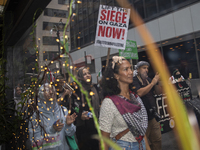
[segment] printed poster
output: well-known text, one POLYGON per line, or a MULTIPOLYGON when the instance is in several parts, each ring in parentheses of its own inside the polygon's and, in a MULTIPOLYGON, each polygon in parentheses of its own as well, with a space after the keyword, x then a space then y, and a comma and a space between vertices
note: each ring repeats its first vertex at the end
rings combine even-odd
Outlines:
POLYGON ((99 13, 98 17, 96 33, 95 44, 95 46, 108 47, 108 48, 125 49, 127 36, 128 27, 129 23, 130 9, 123 8, 114 6, 102 5, 100 5, 99 9, 99 13))

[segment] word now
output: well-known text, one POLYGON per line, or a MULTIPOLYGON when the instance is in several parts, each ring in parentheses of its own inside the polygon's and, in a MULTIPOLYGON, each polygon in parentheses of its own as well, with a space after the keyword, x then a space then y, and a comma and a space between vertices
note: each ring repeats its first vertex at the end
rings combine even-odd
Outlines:
POLYGON ((100 27, 99 25, 98 36, 110 38, 110 37, 114 39, 116 38, 119 39, 121 38, 123 40, 124 39, 125 29, 121 29, 113 27, 101 26, 100 27))
POLYGON ((115 22, 114 21, 118 23, 126 23, 127 13, 128 12, 121 12, 117 11, 117 12, 114 10, 107 10, 103 9, 105 10, 101 10, 101 14, 100 19, 102 20, 111 21, 115 22))

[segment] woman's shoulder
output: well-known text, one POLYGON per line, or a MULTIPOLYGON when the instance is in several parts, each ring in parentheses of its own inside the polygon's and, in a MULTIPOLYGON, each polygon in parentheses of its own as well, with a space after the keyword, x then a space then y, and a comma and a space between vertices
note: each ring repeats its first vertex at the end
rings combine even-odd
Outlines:
POLYGON ((106 96, 103 100, 102 105, 105 105, 110 106, 114 105, 114 104, 111 98, 107 97, 106 96))

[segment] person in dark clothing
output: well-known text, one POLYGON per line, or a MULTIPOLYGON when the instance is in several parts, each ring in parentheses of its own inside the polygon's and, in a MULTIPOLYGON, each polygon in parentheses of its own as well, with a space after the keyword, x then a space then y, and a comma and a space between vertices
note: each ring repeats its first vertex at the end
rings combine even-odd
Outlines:
POLYGON ((150 142, 149 145, 150 143, 151 150, 161 150, 161 135, 160 124, 156 121, 155 117, 155 113, 157 116, 157 114, 155 111, 156 104, 154 96, 154 92, 156 92, 156 94, 160 94, 161 93, 161 89, 159 85, 158 86, 159 77, 160 79, 158 72, 152 80, 148 77, 148 73, 149 63, 145 61, 141 61, 137 63, 137 72, 138 72, 137 76, 133 77, 133 84, 135 87, 135 91, 142 100, 144 104, 147 111, 148 117, 148 127, 146 133, 146 135, 150 142))
POLYGON ((63 76, 60 75, 56 77, 56 85, 55 83, 56 87, 56 90, 58 94, 57 95, 57 103, 62 106, 65 106, 69 111, 69 101, 68 99, 70 94, 71 94, 70 90, 66 89, 64 83, 65 85, 65 81, 63 76))
MULTIPOLYGON (((93 118, 88 117, 88 112, 90 112, 90 109, 86 101, 86 99, 84 95, 80 91, 79 87, 77 87, 76 83, 73 84, 75 84, 74 88, 78 97, 77 96, 74 100, 73 95, 72 97, 75 108, 74 109, 78 116, 76 120, 77 131, 76 134, 78 141, 78 143, 80 150, 98 150, 99 148, 99 143, 97 140, 91 139, 91 136, 98 133, 95 127, 93 118)), ((86 67, 82 67, 78 69, 77 77, 78 79, 81 83, 85 91, 86 90, 88 93, 89 97, 91 100, 91 104, 94 110, 96 116, 99 117, 100 104, 100 100, 98 92, 98 89, 96 84, 92 84, 92 79, 91 75, 89 71, 86 67)))

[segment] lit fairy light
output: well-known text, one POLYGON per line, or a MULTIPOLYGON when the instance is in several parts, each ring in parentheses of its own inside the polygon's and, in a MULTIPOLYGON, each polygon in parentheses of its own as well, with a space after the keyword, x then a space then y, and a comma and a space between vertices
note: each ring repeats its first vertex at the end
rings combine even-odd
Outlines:
POLYGON ((83 102, 82 107, 85 107, 85 104, 83 102))
POLYGON ((56 42, 59 42, 59 39, 56 39, 56 42))
POLYGON ((68 114, 71 114, 71 110, 70 111, 69 109, 68 114))
POLYGON ((77 100, 80 100, 80 97, 77 97, 77 100))
POLYGON ((87 78, 86 82, 90 82, 92 80, 88 79, 87 78))
POLYGON ((69 36, 65 35, 65 39, 69 38, 67 37, 69 36))
POLYGON ((54 85, 57 86, 57 84, 54 85))
POLYGON ((56 94, 59 95, 59 93, 56 94))
POLYGON ((47 108, 47 111, 49 111, 49 108, 47 108))
POLYGON ((43 68, 43 66, 40 67, 43 68))
POLYGON ((73 66, 70 66, 70 69, 73 69, 73 66))
POLYGON ((59 82, 59 79, 56 79, 57 82, 59 82))
POLYGON ((65 64, 62 65, 65 66, 65 64))
POLYGON ((76 84, 75 89, 78 89, 78 86, 76 84))
POLYGON ((46 101, 44 101, 44 104, 46 104, 46 101))
POLYGON ((61 46, 60 48, 62 51, 63 47, 63 46, 61 46))
POLYGON ((53 61, 50 62, 53 63, 53 61))
POLYGON ((50 84, 53 84, 53 82, 50 82, 50 84))
POLYGON ((61 101, 63 101, 63 98, 61 98, 61 101))
POLYGON ((93 96, 94 94, 95 93, 91 91, 90 94, 90 96, 93 96))
POLYGON ((47 119, 50 120, 50 118, 47 119))
POLYGON ((57 70, 57 73, 59 73, 59 70, 57 70))

